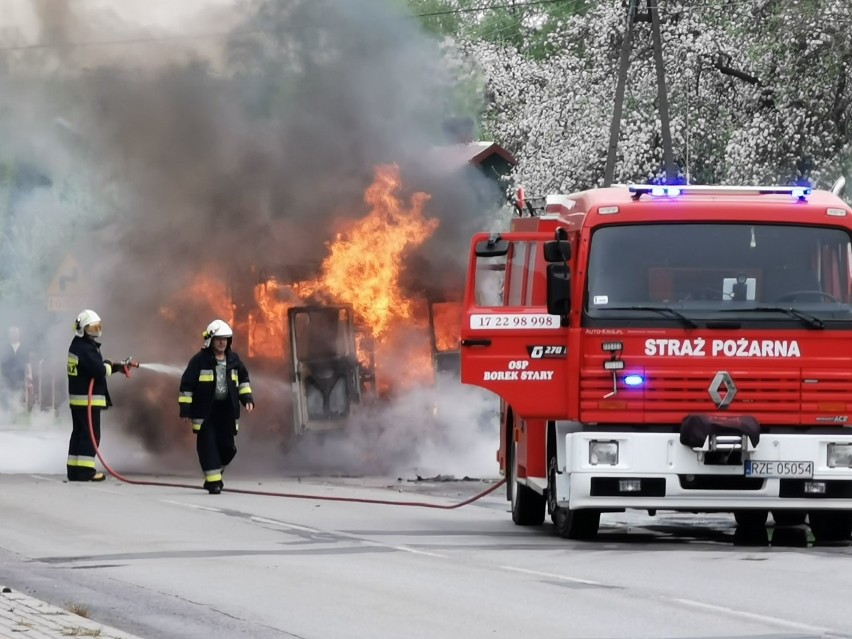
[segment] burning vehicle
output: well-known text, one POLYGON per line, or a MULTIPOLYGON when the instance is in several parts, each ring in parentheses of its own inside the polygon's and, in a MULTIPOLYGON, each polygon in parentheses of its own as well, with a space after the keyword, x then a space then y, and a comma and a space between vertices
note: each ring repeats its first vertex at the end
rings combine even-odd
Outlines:
MULTIPOLYGON (((293 276, 310 269, 282 266, 281 273, 258 275, 250 299, 239 299, 225 282, 201 272, 193 281, 187 297, 204 300, 210 312, 234 326, 237 335, 246 335, 244 349, 253 371, 287 381, 289 388, 283 399, 293 417, 285 422, 285 436, 342 430, 357 407, 377 403, 414 388, 435 385, 440 377, 458 380, 462 280, 450 290, 438 290, 410 271, 417 249, 432 236, 440 223, 423 212, 430 195, 416 191, 406 203, 402 198, 400 168, 395 165, 382 165, 375 168, 375 179, 363 195, 369 212, 362 218, 347 221, 326 244, 327 254, 312 277, 293 276)), ((174 318, 181 301, 176 299, 159 310, 163 318, 174 318)))

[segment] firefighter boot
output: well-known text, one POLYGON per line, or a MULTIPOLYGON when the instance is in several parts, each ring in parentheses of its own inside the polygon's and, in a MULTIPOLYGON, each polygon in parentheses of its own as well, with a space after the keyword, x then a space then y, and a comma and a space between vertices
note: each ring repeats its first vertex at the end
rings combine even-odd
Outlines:
POLYGON ((205 481, 202 487, 207 490, 209 494, 213 495, 216 494, 220 494, 223 486, 222 482, 220 481, 209 482, 205 481))
POLYGON ((87 476, 81 476, 78 474, 69 473, 68 481, 77 482, 98 482, 106 480, 106 475, 101 472, 97 472, 93 475, 87 476))

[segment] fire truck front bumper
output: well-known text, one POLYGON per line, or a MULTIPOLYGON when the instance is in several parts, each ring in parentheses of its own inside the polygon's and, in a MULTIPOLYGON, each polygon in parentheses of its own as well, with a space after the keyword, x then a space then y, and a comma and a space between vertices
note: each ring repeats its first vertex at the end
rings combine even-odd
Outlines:
POLYGON ((577 431, 557 424, 557 466, 554 478, 558 505, 569 508, 678 510, 700 512, 745 509, 852 509, 852 435, 814 434, 762 434, 756 447, 745 437, 708 441, 698 448, 682 444, 677 433, 597 432, 577 431))

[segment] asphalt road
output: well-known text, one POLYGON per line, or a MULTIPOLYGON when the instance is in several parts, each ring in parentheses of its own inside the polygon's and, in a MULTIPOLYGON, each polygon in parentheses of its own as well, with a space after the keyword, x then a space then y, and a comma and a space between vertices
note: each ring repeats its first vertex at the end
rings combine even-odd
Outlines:
MULTIPOLYGON (((730 516, 647 516, 632 513, 605 515, 601 535, 596 542, 571 542, 555 537, 551 525, 529 529, 513 526, 501 490, 469 507, 447 510, 228 494, 212 496, 197 490, 126 485, 113 480, 100 484, 67 484, 60 475, 0 475, 0 582, 54 604, 87 606, 93 619, 147 639, 281 638, 329 639, 468 638, 534 636, 579 639, 852 637, 852 615, 848 610, 852 565, 849 546, 808 548, 804 530, 774 536, 771 546, 741 546, 730 516)), ((229 487, 333 496, 415 500, 449 504, 488 486, 478 482, 415 482, 376 478, 295 480, 266 477, 229 480, 229 487)))

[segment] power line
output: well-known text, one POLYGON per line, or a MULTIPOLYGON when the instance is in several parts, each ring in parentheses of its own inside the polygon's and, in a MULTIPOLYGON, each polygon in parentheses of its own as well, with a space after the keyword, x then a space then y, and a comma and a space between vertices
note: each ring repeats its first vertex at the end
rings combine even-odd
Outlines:
MULTIPOLYGON (((102 40, 59 43, 42 43, 23 45, 14 45, 0 46, 0 52, 6 52, 51 49, 64 49, 111 46, 199 40, 219 40, 242 36, 259 35, 270 32, 272 30, 249 30, 229 33, 218 32, 203 34, 183 34, 102 40)), ((485 11, 503 8, 520 8, 539 5, 562 3, 569 0, 529 0, 526 2, 506 3, 433 12, 400 17, 416 18, 485 11)))
MULTIPOLYGON (((234 37, 259 35, 270 33, 271 29, 257 29, 244 31, 165 35, 90 41, 42 43, 0 46, 0 52, 8 52, 53 49, 65 49, 142 44, 169 42, 209 40, 222 40, 234 37)), ((497 4, 431 12, 399 17, 417 18, 485 11, 504 8, 521 8, 565 2, 570 0, 530 0, 523 2, 497 4)), ((690 10, 698 8, 717 8, 752 5, 758 0, 730 0, 725 2, 696 4, 689 6, 690 10)), ((822 17, 830 18, 842 24, 852 21, 852 15, 845 15, 826 13, 822 17)))

